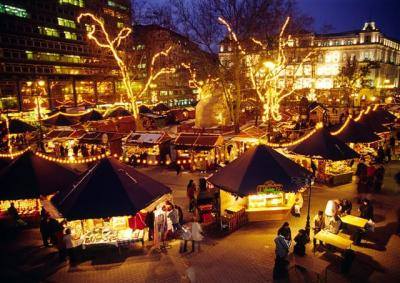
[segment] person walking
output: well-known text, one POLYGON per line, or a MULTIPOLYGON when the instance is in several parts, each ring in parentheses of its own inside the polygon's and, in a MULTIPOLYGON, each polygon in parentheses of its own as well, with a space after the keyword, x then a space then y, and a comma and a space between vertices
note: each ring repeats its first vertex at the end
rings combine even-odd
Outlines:
POLYGON ((300 256, 305 256, 305 247, 308 242, 309 242, 309 238, 305 230, 304 229, 300 229, 298 233, 295 237, 294 240, 296 244, 295 243, 294 250, 294 254, 300 256))
POLYGON ((187 195, 189 202, 189 212, 193 212, 195 207, 195 199, 197 189, 196 191, 196 186, 193 180, 191 179, 188 184, 187 187, 187 195))
POLYGON ((197 245, 198 252, 200 252, 200 243, 203 239, 204 237, 202 228, 200 224, 197 220, 197 218, 195 215, 193 218, 193 221, 191 225, 192 243, 192 252, 195 252, 195 246, 197 245))
POLYGON ((72 240, 71 231, 69 228, 67 228, 63 237, 63 240, 69 260, 70 265, 75 265, 76 261, 74 252, 74 248, 72 240))

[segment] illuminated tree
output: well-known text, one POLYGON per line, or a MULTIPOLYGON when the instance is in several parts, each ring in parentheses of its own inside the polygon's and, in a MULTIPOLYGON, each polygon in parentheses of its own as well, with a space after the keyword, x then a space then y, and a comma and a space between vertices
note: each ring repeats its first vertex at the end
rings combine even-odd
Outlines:
POLYGON ((363 87, 369 86, 371 82, 367 78, 370 73, 371 69, 378 68, 378 63, 367 60, 365 62, 359 63, 353 56, 352 58, 348 58, 345 64, 341 69, 339 74, 337 78, 338 83, 344 92, 344 96, 348 104, 348 107, 351 107, 351 97, 355 97, 363 87))
MULTIPOLYGON (((225 26, 232 40, 241 54, 243 55, 248 72, 252 88, 256 91, 258 97, 262 105, 263 110, 262 117, 264 122, 270 123, 272 121, 280 121, 282 117, 280 110, 280 106, 284 99, 290 96, 296 90, 293 83, 289 88, 284 81, 283 73, 290 64, 286 54, 286 48, 290 46, 289 42, 293 42, 291 36, 283 36, 290 19, 289 16, 284 23, 279 34, 277 50, 270 50, 271 55, 267 56, 262 55, 267 53, 268 46, 259 40, 252 38, 253 43, 261 48, 261 52, 254 53, 248 52, 242 47, 240 42, 228 23, 221 16, 218 21, 225 26)), ((304 62, 308 60, 313 52, 309 52, 295 69, 294 73, 303 66, 304 62)))
POLYGON ((106 29, 102 20, 91 13, 82 13, 77 19, 79 24, 83 18, 89 18, 93 23, 90 27, 90 29, 87 34, 89 40, 93 40, 98 47, 108 50, 112 55, 116 61, 122 77, 122 81, 127 93, 127 96, 131 105, 133 116, 137 119, 139 114, 137 102, 148 90, 152 82, 156 80, 160 76, 167 73, 175 73, 175 68, 161 68, 157 71, 155 71, 155 63, 160 58, 169 56, 172 49, 172 46, 164 50, 157 53, 152 57, 147 78, 142 87, 137 90, 134 86, 131 73, 123 59, 121 53, 118 49, 120 46, 122 41, 128 38, 128 36, 132 33, 132 29, 128 27, 121 28, 116 36, 112 38, 106 29))

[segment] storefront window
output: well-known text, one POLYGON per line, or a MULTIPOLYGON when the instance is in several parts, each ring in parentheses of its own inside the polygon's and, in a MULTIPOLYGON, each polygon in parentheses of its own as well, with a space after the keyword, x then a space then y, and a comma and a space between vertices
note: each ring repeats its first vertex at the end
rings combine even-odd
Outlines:
POLYGON ((50 81, 51 98, 53 107, 72 106, 74 105, 73 90, 73 88, 72 81, 52 81, 51 83, 50 81))
POLYGON ((77 81, 75 86, 76 86, 77 101, 78 105, 88 105, 93 104, 95 103, 94 84, 92 81, 77 81))
POLYGON ((17 110, 18 110, 17 88, 17 83, 15 82, 0 82, 0 108, 2 111, 17 110))
POLYGON ((49 104, 48 95, 46 89, 47 85, 39 86, 37 82, 33 81, 25 81, 20 84, 21 91, 22 109, 24 111, 37 111, 38 104, 42 112, 43 111, 49 108, 49 104))
MULTIPOLYGON (((99 104, 104 104, 113 103, 120 100, 120 96, 116 95, 116 98, 113 94, 113 86, 112 82, 108 81, 109 82, 105 81, 106 82, 98 82, 97 85, 98 98, 99 104)), ((120 91, 122 92, 117 92, 121 95, 123 95, 124 91, 120 91)))

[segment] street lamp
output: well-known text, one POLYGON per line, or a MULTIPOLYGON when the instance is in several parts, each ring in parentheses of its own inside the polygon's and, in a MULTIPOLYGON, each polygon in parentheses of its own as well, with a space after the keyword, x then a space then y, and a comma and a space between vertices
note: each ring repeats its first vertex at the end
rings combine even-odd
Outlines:
POLYGON ((317 169, 311 158, 311 164, 312 174, 309 178, 308 180, 309 182, 309 189, 308 200, 307 217, 305 229, 308 236, 310 236, 310 212, 311 196, 312 186, 315 176, 316 171, 317 169))

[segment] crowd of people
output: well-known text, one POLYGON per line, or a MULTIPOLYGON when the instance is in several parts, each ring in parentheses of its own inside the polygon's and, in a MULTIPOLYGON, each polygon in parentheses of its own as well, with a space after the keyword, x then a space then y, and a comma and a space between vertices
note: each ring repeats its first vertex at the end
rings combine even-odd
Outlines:
POLYGON ((64 158, 71 156, 77 157, 79 156, 84 157, 97 156, 101 154, 106 154, 106 148, 102 146, 98 146, 94 145, 89 146, 85 144, 77 144, 71 147, 68 147, 68 145, 58 144, 54 149, 55 155, 64 158))

